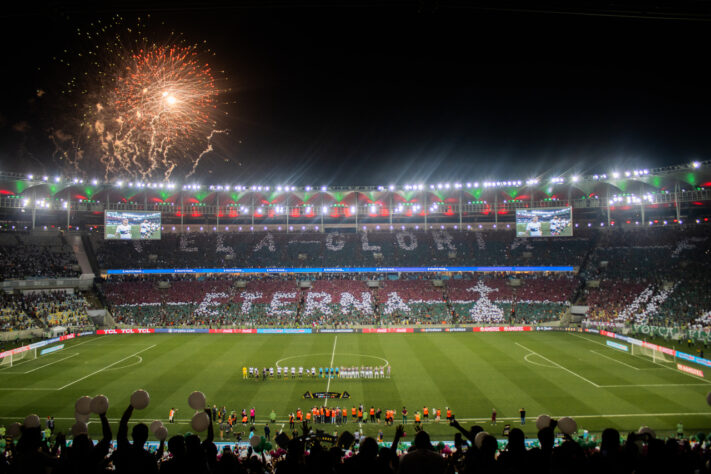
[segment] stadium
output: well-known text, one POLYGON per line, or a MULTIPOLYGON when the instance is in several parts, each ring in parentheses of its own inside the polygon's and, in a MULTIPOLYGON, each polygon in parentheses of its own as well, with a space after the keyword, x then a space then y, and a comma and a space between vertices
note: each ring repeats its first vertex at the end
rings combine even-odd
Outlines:
POLYGON ((440 0, 384 2, 152 2, 30 3, 6 4, 0 17, 6 85, 0 93, 0 473, 398 473, 711 473, 711 164, 708 139, 710 95, 703 61, 711 12, 703 2, 535 3, 440 0))
MULTIPOLYGON (((171 432, 190 432, 192 415, 185 396, 201 389, 208 403, 239 417, 226 436, 247 438, 251 423, 242 424, 242 410, 256 409, 255 422, 260 431, 274 411, 278 429, 294 416, 327 406, 346 413, 313 425, 326 433, 357 428, 366 436, 391 438, 399 421, 411 430, 417 417, 434 439, 448 440, 453 431, 444 416, 449 409, 461 423, 476 423, 501 440, 504 427, 520 427, 528 438, 536 439, 536 416, 571 417, 577 422, 575 435, 590 441, 610 426, 624 433, 649 424, 659 435, 675 436, 678 423, 691 435, 708 427, 709 361, 703 357, 709 338, 708 263, 709 163, 693 163, 660 169, 621 171, 598 176, 557 176, 528 180, 320 188, 263 185, 201 185, 85 182, 69 177, 3 175, 1 184, 3 284, 2 422, 9 424, 32 412, 53 414, 57 429, 70 430, 75 423, 74 400, 104 393, 115 407, 127 406, 132 389, 146 389, 154 401, 140 415, 139 421, 167 420, 168 412, 178 408, 171 432), (516 237, 516 210, 571 208, 573 236, 516 237), (103 213, 160 213, 161 239, 106 240, 103 213), (352 420, 350 410, 363 406, 366 419, 352 420), (385 425, 385 414, 393 411, 397 422, 385 425), (383 412, 369 420, 370 407, 383 412), (521 424, 522 407, 531 419, 521 424)), ((89 433, 98 437, 102 426, 90 422, 89 433)))

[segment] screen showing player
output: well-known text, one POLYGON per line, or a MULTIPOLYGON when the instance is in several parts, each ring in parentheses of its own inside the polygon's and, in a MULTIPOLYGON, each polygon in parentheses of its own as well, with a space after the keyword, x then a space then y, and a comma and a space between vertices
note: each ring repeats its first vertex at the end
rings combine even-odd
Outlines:
POLYGON ((132 211, 105 211, 105 239, 117 240, 159 240, 161 237, 161 212, 132 211))
POLYGON ((572 211, 572 207, 566 207, 564 208, 553 208, 519 209, 516 210, 516 227, 517 237, 546 237, 569 236, 573 236, 572 211))

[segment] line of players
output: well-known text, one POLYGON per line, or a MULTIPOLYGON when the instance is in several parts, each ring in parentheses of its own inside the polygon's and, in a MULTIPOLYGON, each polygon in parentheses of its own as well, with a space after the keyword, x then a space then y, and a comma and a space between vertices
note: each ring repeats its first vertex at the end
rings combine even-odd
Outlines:
MULTIPOLYGON (((290 374, 292 379, 305 377, 314 378, 367 379, 390 378, 391 374, 391 368, 389 364, 386 366, 369 366, 333 367, 305 368, 302 366, 298 367, 285 367, 277 366, 276 370, 272 367, 261 369, 261 380, 274 379, 288 379, 290 374)), ((244 366, 242 369, 243 379, 260 379, 260 370, 256 367, 248 367, 244 366)))

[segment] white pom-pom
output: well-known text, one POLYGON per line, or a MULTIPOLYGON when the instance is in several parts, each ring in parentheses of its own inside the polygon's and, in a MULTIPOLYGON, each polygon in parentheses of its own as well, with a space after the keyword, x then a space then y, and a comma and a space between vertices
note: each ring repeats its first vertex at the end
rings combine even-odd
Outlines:
POLYGON ((91 404, 92 398, 88 396, 82 396, 76 401, 75 406, 75 412, 86 415, 90 414, 91 410, 91 404))
POLYGON ((191 424, 192 427, 195 431, 200 432, 205 431, 208 427, 211 421, 209 416, 204 412, 198 412, 192 417, 191 424))
POLYGON ((86 424, 80 421, 77 421, 71 428, 72 436, 76 437, 83 434, 88 434, 88 428, 86 424))
POLYGON ((87 415, 76 412, 75 413, 75 420, 78 421, 88 424, 88 423, 90 419, 90 415, 86 414, 87 415))
POLYGON ((490 434, 486 431, 482 431, 476 434, 475 438, 474 443, 477 448, 481 448, 484 438, 490 434))
POLYGON ((189 395, 188 402, 189 406, 195 410, 204 410, 206 406, 206 400, 205 396, 202 392, 198 391, 194 391, 189 395))
POLYGON ((155 436, 156 431, 164 424, 162 422, 158 420, 155 420, 150 424, 149 428, 151 433, 153 433, 155 436))
POLYGON ((149 405, 150 399, 149 393, 144 390, 140 389, 134 392, 131 396, 130 400, 130 404, 136 409, 140 410, 144 409, 149 405))
POLYGON ((168 431, 166 427, 162 425, 155 431, 155 433, 154 434, 159 441, 164 441, 167 439, 168 435, 168 431))
POLYGON ((21 434, 22 428, 21 430, 22 426, 19 422, 15 422, 13 423, 7 427, 6 434, 12 437, 12 438, 16 438, 20 436, 21 434))
POLYGON ((538 430, 541 430, 550 426, 551 421, 551 417, 546 414, 542 414, 537 417, 536 422, 536 426, 538 430))
POLYGON ((109 403, 108 399, 104 394, 98 395, 91 400, 90 407, 90 411, 95 414, 104 414, 108 411, 109 403))
POLYGON ((25 428, 36 428, 40 426, 41 422, 39 416, 35 414, 29 414, 24 420, 23 424, 25 428))
POLYGON ((577 424, 573 418, 567 417, 563 417, 558 420, 558 427, 561 432, 568 435, 572 435, 573 433, 577 432, 577 424))

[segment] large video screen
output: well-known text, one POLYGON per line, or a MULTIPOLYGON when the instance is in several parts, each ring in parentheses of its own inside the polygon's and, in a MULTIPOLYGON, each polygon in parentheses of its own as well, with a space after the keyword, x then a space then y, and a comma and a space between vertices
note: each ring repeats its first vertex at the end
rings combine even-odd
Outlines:
POLYGON ((516 231, 518 237, 542 237, 573 236, 572 213, 572 207, 565 207, 563 208, 552 208, 516 209, 516 231))
POLYGON ((139 211, 105 211, 105 239, 136 240, 157 240, 161 238, 161 212, 139 211))

